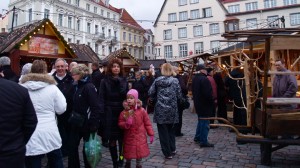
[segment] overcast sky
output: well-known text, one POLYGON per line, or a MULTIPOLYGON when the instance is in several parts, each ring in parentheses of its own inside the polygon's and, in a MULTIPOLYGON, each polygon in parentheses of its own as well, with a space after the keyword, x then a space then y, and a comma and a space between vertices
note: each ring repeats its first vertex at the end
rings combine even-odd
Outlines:
MULTIPOLYGON (((150 28, 154 24, 151 22, 155 21, 156 18, 159 12, 164 1, 165 0, 110 0, 110 4, 118 8, 124 8, 131 14, 134 19, 139 20, 150 20, 148 21, 138 22, 139 24, 145 28, 150 28)), ((4 14, 3 10, 1 9, 8 9, 8 6, 9 0, 0 0, 0 13, 4 14)))

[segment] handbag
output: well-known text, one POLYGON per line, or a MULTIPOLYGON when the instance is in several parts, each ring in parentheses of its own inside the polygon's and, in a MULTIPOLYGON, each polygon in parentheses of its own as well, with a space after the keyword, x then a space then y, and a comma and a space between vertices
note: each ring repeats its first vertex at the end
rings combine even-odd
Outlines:
POLYGON ((84 143, 84 149, 86 156, 87 160, 89 164, 92 168, 96 168, 98 163, 99 163, 102 157, 101 150, 100 140, 99 140, 98 136, 95 135, 95 133, 91 133, 89 139, 89 140, 84 143))
POLYGON ((183 96, 179 103, 178 104, 180 109, 185 110, 183 109, 188 109, 190 106, 189 100, 187 96, 183 96))
POLYGON ((73 111, 71 114, 70 118, 68 120, 69 123, 73 125, 78 127, 82 127, 84 124, 87 117, 83 115, 73 111))

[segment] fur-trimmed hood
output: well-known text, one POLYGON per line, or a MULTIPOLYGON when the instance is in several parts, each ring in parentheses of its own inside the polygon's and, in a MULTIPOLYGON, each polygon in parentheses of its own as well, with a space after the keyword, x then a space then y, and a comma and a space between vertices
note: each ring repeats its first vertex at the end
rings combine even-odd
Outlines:
POLYGON ((30 90, 36 90, 41 89, 49 85, 55 85, 57 84, 53 76, 51 76, 47 74, 40 74, 34 73, 30 73, 24 76, 23 76, 20 82, 20 84, 30 90))
MULTIPOLYGON (((128 104, 126 100, 123 101, 123 106, 125 110, 129 110, 130 108, 130 106, 128 104)), ((142 101, 138 99, 137 100, 137 109, 141 108, 142 106, 142 101)))

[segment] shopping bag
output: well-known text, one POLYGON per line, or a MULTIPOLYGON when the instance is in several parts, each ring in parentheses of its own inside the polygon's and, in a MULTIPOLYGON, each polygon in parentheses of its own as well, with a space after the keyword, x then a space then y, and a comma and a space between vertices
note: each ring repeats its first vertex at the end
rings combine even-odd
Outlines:
POLYGON ((91 167, 92 168, 96 168, 97 165, 100 161, 102 157, 101 150, 101 146, 99 138, 94 134, 96 133, 91 133, 88 141, 84 143, 84 148, 86 156, 88 162, 91 167))

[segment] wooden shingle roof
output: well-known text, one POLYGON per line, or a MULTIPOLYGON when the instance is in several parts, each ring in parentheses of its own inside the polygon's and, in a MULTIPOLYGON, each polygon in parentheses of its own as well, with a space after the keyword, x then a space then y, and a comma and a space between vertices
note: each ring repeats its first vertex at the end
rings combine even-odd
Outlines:
POLYGON ((70 45, 74 51, 76 56, 79 57, 76 60, 76 61, 81 62, 86 62, 91 63, 96 62, 100 62, 100 60, 96 53, 93 51, 91 47, 85 44, 78 44, 70 43, 70 45))
POLYGON ((16 29, 4 36, 0 36, 0 53, 10 52, 13 48, 18 48, 26 41, 24 40, 29 41, 30 38, 46 25, 49 25, 55 33, 59 41, 63 43, 66 49, 74 59, 76 57, 73 51, 66 41, 65 41, 63 37, 54 25, 48 18, 42 20, 36 21, 25 26, 16 29))

